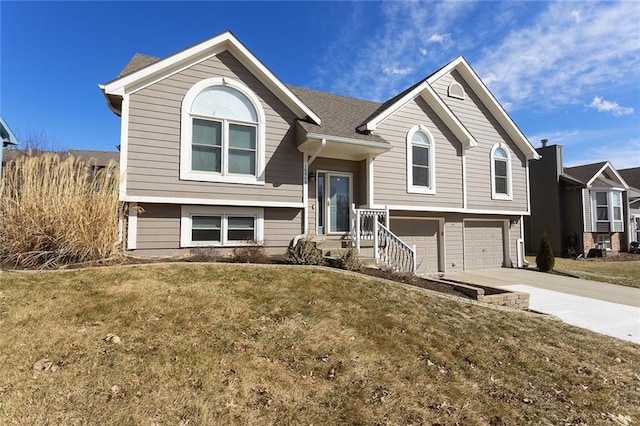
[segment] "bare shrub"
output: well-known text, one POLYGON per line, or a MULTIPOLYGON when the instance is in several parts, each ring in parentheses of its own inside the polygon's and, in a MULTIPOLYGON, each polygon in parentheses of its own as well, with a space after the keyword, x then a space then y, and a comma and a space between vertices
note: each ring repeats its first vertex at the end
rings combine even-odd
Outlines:
POLYGON ((336 259, 337 263, 337 266, 343 269, 351 271, 362 271, 364 267, 364 262, 360 259, 359 254, 357 248, 353 247, 349 247, 336 259))
POLYGON ((324 263, 324 258, 321 250, 317 246, 316 242, 311 240, 310 238, 305 238, 299 240, 295 246, 291 243, 288 248, 287 253, 287 260, 289 263, 301 265, 320 265, 324 263))
POLYGON ((219 249, 210 247, 197 247, 199 248, 194 248, 190 250, 190 255, 189 260, 196 262, 215 262, 219 260, 221 256, 220 255, 219 249))
POLYGON ((0 255, 3 261, 16 267, 31 268, 55 268, 64 264, 87 262, 108 258, 120 253, 118 220, 122 212, 118 199, 119 180, 116 163, 111 163, 101 170, 90 175, 87 170, 94 165, 71 157, 63 161, 57 155, 46 154, 41 156, 32 157, 26 156, 10 162, 3 169, 3 178, 0 190, 0 255))
POLYGON ((244 263, 264 263, 267 261, 268 257, 265 246, 259 242, 253 241, 246 241, 242 246, 234 248, 230 260, 231 262, 244 263))

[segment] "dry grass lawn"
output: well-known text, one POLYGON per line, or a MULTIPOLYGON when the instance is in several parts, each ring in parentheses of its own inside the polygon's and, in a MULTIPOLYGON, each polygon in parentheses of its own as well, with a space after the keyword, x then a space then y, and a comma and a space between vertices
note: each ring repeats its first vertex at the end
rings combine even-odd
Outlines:
POLYGON ((270 266, 171 264, 27 274, 0 272, 0 424, 143 424, 437 424, 623 424, 640 421, 640 346, 536 316, 475 305, 380 281, 314 268, 270 266))
MULTIPOLYGON (((631 261, 617 261, 597 259, 581 260, 576 260, 564 258, 555 258, 555 265, 554 270, 576 276, 583 279, 608 283, 632 287, 640 288, 640 255, 638 255, 639 260, 631 261)), ((535 265, 535 257, 527 257, 527 260, 533 265, 535 265)))

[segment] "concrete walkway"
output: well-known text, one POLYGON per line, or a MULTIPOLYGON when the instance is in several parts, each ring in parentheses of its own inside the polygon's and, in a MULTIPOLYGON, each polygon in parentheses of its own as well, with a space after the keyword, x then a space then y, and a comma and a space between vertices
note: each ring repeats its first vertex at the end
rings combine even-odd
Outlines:
POLYGON ((444 274, 446 278, 467 283, 518 291, 522 291, 530 294, 530 309, 557 316, 567 323, 594 331, 640 344, 640 289, 585 280, 553 274, 547 274, 532 270, 504 268, 491 269, 444 274))

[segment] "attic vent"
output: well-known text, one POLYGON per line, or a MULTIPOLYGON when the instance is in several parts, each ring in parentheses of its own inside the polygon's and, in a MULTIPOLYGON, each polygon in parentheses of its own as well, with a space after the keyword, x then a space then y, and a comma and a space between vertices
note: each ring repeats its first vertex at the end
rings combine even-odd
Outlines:
POLYGON ((464 100, 465 98, 464 90, 460 83, 454 82, 449 85, 448 90, 448 96, 451 97, 464 100))

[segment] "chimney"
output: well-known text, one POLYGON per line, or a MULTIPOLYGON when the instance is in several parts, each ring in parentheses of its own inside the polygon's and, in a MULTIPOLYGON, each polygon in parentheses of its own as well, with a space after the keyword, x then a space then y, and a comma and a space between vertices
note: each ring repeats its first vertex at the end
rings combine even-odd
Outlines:
POLYGON ((546 148, 548 143, 548 139, 541 139, 542 148, 546 148))

